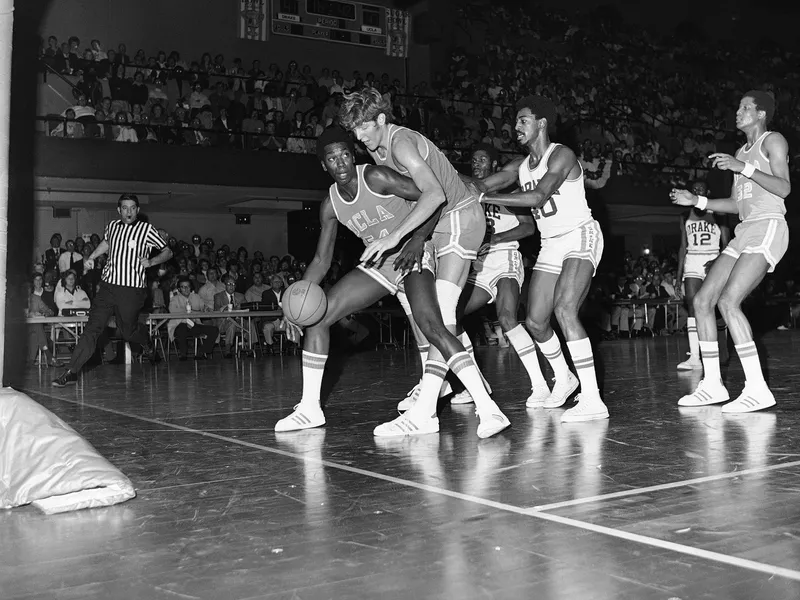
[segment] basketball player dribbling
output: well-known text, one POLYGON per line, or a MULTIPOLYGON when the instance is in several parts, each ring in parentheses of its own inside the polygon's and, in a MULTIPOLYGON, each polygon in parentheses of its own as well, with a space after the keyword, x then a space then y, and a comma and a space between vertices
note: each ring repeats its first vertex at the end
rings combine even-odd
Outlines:
MULTIPOLYGON (((435 298, 433 247, 425 242, 438 222, 434 206, 429 219, 416 229, 408 243, 420 249, 424 244, 429 248, 419 260, 419 269, 410 272, 403 267, 410 266, 404 258, 406 251, 388 253, 382 260, 362 263, 336 283, 327 295, 328 307, 325 315, 319 323, 306 329, 303 356, 303 392, 300 402, 289 415, 275 425, 276 433, 318 427, 325 424, 325 417, 321 407, 321 383, 330 343, 330 326, 345 316, 373 304, 389 293, 397 294, 402 299, 404 287, 411 297, 403 301, 425 325, 423 329, 431 334, 431 343, 441 343, 440 338, 446 332, 435 298)), ((317 142, 319 156, 324 167, 335 181, 320 211, 322 229, 315 256, 302 279, 319 285, 330 266, 334 250, 338 222, 343 223, 366 243, 392 235, 410 215, 416 204, 405 199, 418 200, 423 195, 411 180, 386 167, 355 165, 353 143, 349 134, 339 128, 330 128, 323 132, 317 142)), ((477 429, 479 437, 488 437, 498 431, 495 419, 490 419, 477 429)), ((413 430, 396 435, 438 432, 438 418, 434 415, 421 431, 413 430)), ((303 333, 299 327, 287 321, 287 336, 296 342, 303 333)), ((417 256, 422 253, 417 250, 409 253, 417 256)))
POLYGON ((436 255, 436 280, 420 277, 406 283, 406 291, 417 325, 431 345, 427 358, 418 398, 411 408, 395 419, 375 428, 375 436, 413 435, 438 431, 437 403, 445 375, 449 369, 457 375, 474 400, 479 420, 478 437, 489 437, 511 425, 489 395, 473 357, 466 351, 465 346, 455 335, 457 305, 468 275, 471 261, 476 258, 485 234, 485 218, 476 198, 438 147, 420 133, 392 124, 391 106, 375 88, 366 87, 360 91, 345 95, 339 117, 342 125, 355 133, 377 164, 387 166, 411 178, 422 193, 408 217, 392 233, 369 244, 362 255, 361 261, 378 260, 386 253, 397 247, 404 235, 427 217, 416 217, 416 213, 433 200, 437 205, 444 204, 441 217, 433 232, 432 239, 436 255), (439 310, 446 329, 440 331, 430 317, 417 312, 415 306, 422 308, 429 298, 439 310))
POLYGON ((741 222, 734 231, 734 237, 711 267, 693 302, 697 325, 704 378, 693 393, 682 397, 677 404, 681 406, 703 406, 729 401, 729 394, 721 379, 714 307, 719 308, 732 337, 745 374, 745 387, 738 398, 722 407, 722 413, 738 413, 758 411, 775 405, 775 400, 764 379, 750 324, 741 309, 742 302, 761 282, 767 273, 772 272, 787 250, 789 237, 784 200, 791 190, 788 161, 788 143, 781 134, 766 129, 776 110, 774 99, 765 91, 753 90, 743 96, 736 114, 736 127, 746 135, 746 143, 736 153, 735 157, 721 153, 712 154, 713 167, 734 172, 731 198, 710 200, 683 189, 672 189, 671 196, 674 204, 711 210, 717 213, 739 214, 741 222))
MULTIPOLYGON (((679 371, 688 371, 702 368, 699 351, 699 341, 693 305, 693 301, 706 275, 707 270, 720 253, 720 247, 725 247, 731 238, 728 227, 719 225, 711 210, 698 210, 695 206, 687 214, 681 215, 681 247, 679 253, 679 262, 677 274, 677 285, 683 284, 688 314, 687 331, 690 349, 689 358, 676 366, 679 371)), ((698 196, 707 196, 708 190, 706 183, 699 180, 692 185, 692 193, 698 196)))
POLYGON ((553 102, 541 96, 529 96, 517 102, 516 129, 518 142, 527 149, 529 156, 511 161, 498 172, 475 184, 483 191, 480 198, 483 203, 516 207, 528 207, 532 212, 541 235, 541 248, 530 283, 526 324, 538 346, 548 360, 555 373, 555 383, 549 395, 542 403, 545 408, 561 407, 580 382, 581 390, 577 405, 565 411, 561 417, 562 422, 575 422, 609 418, 609 414, 599 392, 590 340, 578 317, 578 312, 587 295, 603 251, 603 235, 587 204, 582 167, 573 151, 562 145, 550 141, 547 127, 555 122, 557 112, 553 102), (554 313, 561 328, 578 374, 578 381, 569 369, 558 338, 549 324, 554 313), (495 193, 518 181, 522 191, 516 194, 495 193))

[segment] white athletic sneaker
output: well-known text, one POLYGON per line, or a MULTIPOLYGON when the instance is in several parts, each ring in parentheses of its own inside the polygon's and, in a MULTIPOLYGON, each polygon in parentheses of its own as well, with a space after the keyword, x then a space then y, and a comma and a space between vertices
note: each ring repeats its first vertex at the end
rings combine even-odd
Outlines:
POLYGON ((402 413, 410 409, 415 404, 420 392, 421 386, 421 382, 420 382, 410 390, 405 398, 398 403, 397 408, 398 412, 402 413))
POLYGON ((411 435, 419 435, 435 433, 439 433, 439 421, 438 417, 434 416, 430 418, 424 419, 419 422, 413 420, 408 416, 404 414, 389 422, 377 426, 373 432, 374 436, 379 437, 391 437, 411 435))
POLYGON ((561 417, 561 421, 565 423, 590 421, 610 418, 607 407, 599 396, 588 396, 584 397, 579 394, 576 398, 576 405, 564 412, 561 417))
POLYGON ((678 406, 705 406, 728 401, 730 398, 729 393, 721 381, 711 381, 702 379, 693 393, 682 397, 678 402, 678 406))
POLYGON ((699 357, 690 355, 688 359, 682 362, 677 365, 677 370, 682 371, 686 371, 702 369, 703 367, 701 359, 699 357))
POLYGON ((488 407, 482 412, 476 409, 476 413, 479 419, 479 424, 477 430, 478 437, 482 439, 488 438, 496 434, 510 426, 510 422, 495 403, 493 407, 488 407))
POLYGON ((320 407, 309 403, 305 404, 302 402, 294 406, 293 411, 290 415, 278 421, 273 429, 277 432, 295 431, 317 427, 324 425, 326 421, 323 412, 320 407))
POLYGON ((765 383, 746 383, 742 392, 736 400, 725 405, 721 409, 723 413, 745 413, 758 411, 774 406, 776 403, 774 396, 765 383))
POLYGON ((568 398, 579 386, 579 380, 570 370, 567 377, 563 379, 554 378, 554 386, 548 397, 544 402, 544 408, 556 408, 560 407, 566 402, 568 398))
POLYGON ((548 386, 546 384, 533 386, 530 396, 526 399, 526 407, 531 408, 541 408, 545 406, 545 402, 551 394, 551 392, 548 386))
POLYGON ((471 395, 469 391, 466 389, 456 394, 450 399, 450 403, 455 405, 469 404, 475 402, 471 395))

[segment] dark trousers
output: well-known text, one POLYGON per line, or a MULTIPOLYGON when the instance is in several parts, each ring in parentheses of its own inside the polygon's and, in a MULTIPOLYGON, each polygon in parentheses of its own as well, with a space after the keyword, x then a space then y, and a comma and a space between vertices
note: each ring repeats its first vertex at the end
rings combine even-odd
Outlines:
POLYGON ((210 354, 218 336, 219 332, 218 328, 214 326, 200 324, 196 324, 191 328, 185 323, 180 323, 176 328, 174 332, 174 336, 179 356, 187 356, 188 338, 201 338, 198 352, 205 354, 210 354))
POLYGON ((88 321, 84 330, 72 355, 69 367, 70 372, 77 373, 82 367, 94 354, 98 339, 105 331, 110 317, 115 316, 118 330, 126 342, 146 346, 149 342, 149 336, 146 328, 138 322, 138 317, 146 299, 147 293, 146 289, 114 285, 102 281, 91 307, 88 321))

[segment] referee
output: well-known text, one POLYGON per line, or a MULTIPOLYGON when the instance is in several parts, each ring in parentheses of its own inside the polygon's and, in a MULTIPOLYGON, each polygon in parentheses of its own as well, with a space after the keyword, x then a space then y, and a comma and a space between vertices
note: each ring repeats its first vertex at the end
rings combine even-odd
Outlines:
POLYGON ((115 316, 117 325, 125 341, 140 344, 152 363, 154 354, 146 329, 139 326, 138 315, 145 302, 147 293, 145 271, 148 267, 166 262, 172 257, 172 252, 154 227, 148 223, 138 221, 139 201, 135 194, 123 194, 118 201, 118 212, 121 218, 108 224, 105 230, 104 239, 84 262, 85 268, 92 269, 94 258, 108 252, 108 259, 102 273, 100 287, 91 306, 88 322, 72 355, 68 369, 52 382, 55 387, 63 387, 77 382, 77 373, 95 352, 97 340, 104 330, 110 317, 115 316), (151 259, 147 258, 153 249, 160 250, 159 254, 151 259))

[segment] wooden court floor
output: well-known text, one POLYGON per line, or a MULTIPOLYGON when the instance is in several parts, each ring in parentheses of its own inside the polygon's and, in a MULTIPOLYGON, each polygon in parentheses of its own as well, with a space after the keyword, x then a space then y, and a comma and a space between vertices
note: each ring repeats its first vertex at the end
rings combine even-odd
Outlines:
MULTIPOLYGON (((367 352, 331 360, 326 428, 276 435, 272 426, 300 397, 300 358, 293 356, 148 366, 105 365, 83 375, 76 388, 50 388, 51 370, 30 370, 24 391, 68 422, 134 481, 139 497, 118 506, 47 517, 28 507, 0 512, 0 599, 412 599, 554 599, 661 600, 734 599, 797 600, 800 596, 800 489, 799 332, 770 332, 762 344, 778 406, 764 413, 723 416, 718 407, 679 410, 675 401, 695 384, 698 376, 678 374, 674 367, 686 354, 684 338, 603 342, 597 353, 611 420, 567 425, 559 421, 561 410, 525 409, 526 377, 513 349, 479 348, 478 359, 513 427, 489 440, 478 440, 473 406, 443 406, 440 434, 387 440, 372 437, 373 426, 395 415, 394 405, 416 381, 416 356, 398 351, 367 352)), ((724 371, 733 397, 739 393, 743 375, 735 357, 724 371)))

